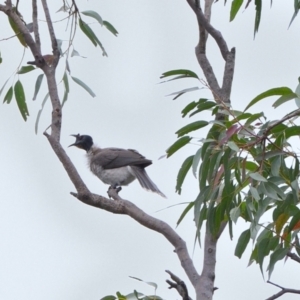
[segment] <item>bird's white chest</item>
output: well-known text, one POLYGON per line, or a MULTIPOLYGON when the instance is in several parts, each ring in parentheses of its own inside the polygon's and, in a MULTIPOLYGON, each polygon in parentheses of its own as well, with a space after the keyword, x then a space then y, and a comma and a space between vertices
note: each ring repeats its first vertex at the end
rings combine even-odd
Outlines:
POLYGON ((136 177, 134 176, 130 166, 128 166, 112 169, 104 169, 100 166, 93 163, 90 163, 90 168, 93 173, 103 182, 110 185, 127 185, 133 181, 136 177))

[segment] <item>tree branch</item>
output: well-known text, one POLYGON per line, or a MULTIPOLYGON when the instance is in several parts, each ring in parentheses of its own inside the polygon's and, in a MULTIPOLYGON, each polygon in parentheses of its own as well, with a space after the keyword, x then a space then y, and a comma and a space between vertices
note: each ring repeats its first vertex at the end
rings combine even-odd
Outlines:
POLYGON ((169 285, 169 289, 175 288, 179 294, 182 298, 182 300, 192 300, 189 296, 187 288, 185 284, 181 279, 171 272, 167 270, 166 271, 170 276, 173 281, 167 280, 166 281, 170 286, 169 285))
POLYGON ((2 11, 9 17, 10 17, 17 26, 24 38, 26 43, 29 47, 37 63, 37 66, 43 69, 44 65, 45 67, 45 62, 40 51, 32 37, 28 29, 21 18, 20 17, 15 11, 15 10, 8 5, 7 6, 3 5, 0 5, 0 11, 2 11))
POLYGON ((50 14, 48 6, 46 0, 41 0, 42 2, 43 7, 47 23, 49 34, 51 39, 53 54, 55 58, 54 59, 54 65, 55 67, 58 63, 60 54, 59 51, 57 43, 57 41, 54 30, 53 25, 50 14))
POLYGON ((209 22, 211 18, 206 18, 210 15, 209 14, 213 1, 209 0, 206 0, 206 4, 207 14, 206 16, 204 15, 200 6, 198 8, 194 0, 187 0, 188 3, 195 13, 197 18, 198 24, 199 26, 203 26, 205 29, 215 40, 225 61, 226 61, 229 50, 228 49, 227 44, 222 35, 220 31, 216 30, 209 22))
POLYGON ((40 53, 41 53, 41 45, 39 33, 38 21, 37 19, 38 15, 37 4, 37 0, 33 0, 32 3, 32 10, 33 26, 33 30, 35 38, 36 45, 40 53))
POLYGON ((52 136, 44 133, 48 139, 54 151, 61 162, 69 177, 73 183, 78 193, 70 193, 76 198, 84 203, 107 211, 116 214, 124 214, 129 216, 142 225, 161 234, 175 247, 175 251, 180 261, 182 266, 194 287, 197 285, 200 277, 196 270, 190 257, 184 240, 166 223, 147 214, 131 202, 123 199, 116 194, 109 194, 117 201, 110 200, 102 196, 97 195, 90 192, 82 180, 74 166, 59 142, 52 136))
POLYGON ((282 289, 281 291, 266 299, 267 300, 272 300, 276 299, 280 297, 284 294, 287 293, 300 294, 300 290, 293 289, 287 288, 282 287, 268 280, 267 283, 271 284, 282 289))
POLYGON ((287 255, 289 257, 293 260, 299 263, 300 263, 300 257, 295 254, 296 253, 288 252, 287 255))

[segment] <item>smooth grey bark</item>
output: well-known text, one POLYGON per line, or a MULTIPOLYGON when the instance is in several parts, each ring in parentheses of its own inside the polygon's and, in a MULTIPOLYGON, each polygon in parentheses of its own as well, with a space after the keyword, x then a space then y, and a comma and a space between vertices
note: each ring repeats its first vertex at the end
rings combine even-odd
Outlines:
MULTIPOLYGON (((195 50, 196 57, 206 79, 208 85, 216 102, 221 105, 228 107, 230 104, 230 97, 233 79, 235 59, 235 48, 233 48, 229 51, 227 44, 220 31, 216 30, 210 23, 213 0, 204 0, 204 14, 202 11, 200 1, 196 0, 186 0, 195 14, 197 19, 199 31, 199 40, 195 50), (214 39, 225 62, 222 85, 219 84, 206 54, 206 44, 209 36, 210 36, 214 39)), ((223 231, 227 223, 223 222, 217 235, 214 237, 207 227, 205 233, 203 267, 199 282, 196 288, 196 294, 197 300, 209 300, 213 299, 215 274, 216 260, 217 242, 223 231)), ((220 120, 224 119, 223 115, 218 113, 215 119, 220 120)))

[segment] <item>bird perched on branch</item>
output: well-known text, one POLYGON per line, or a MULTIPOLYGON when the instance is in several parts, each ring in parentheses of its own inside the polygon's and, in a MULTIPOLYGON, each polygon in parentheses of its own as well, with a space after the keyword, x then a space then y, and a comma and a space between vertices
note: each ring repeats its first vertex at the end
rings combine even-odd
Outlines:
POLYGON ((75 146, 86 151, 90 169, 102 182, 110 185, 110 188, 115 188, 129 184, 137 178, 141 186, 145 189, 156 193, 164 197, 166 197, 158 188, 149 177, 145 170, 146 167, 152 164, 151 160, 147 159, 135 150, 130 149, 110 148, 99 148, 94 145, 92 137, 88 135, 84 135, 76 134, 78 135, 73 135, 76 139, 75 143, 69 146, 75 146))

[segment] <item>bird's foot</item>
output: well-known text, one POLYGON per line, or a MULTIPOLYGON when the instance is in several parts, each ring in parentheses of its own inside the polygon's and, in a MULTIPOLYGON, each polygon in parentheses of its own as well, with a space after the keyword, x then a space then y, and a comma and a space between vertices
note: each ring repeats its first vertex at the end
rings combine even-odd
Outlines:
POLYGON ((114 200, 115 196, 114 198, 115 192, 118 196, 118 193, 122 190, 121 186, 115 185, 111 185, 113 186, 110 186, 107 192, 109 197, 109 198, 113 198, 114 200))

